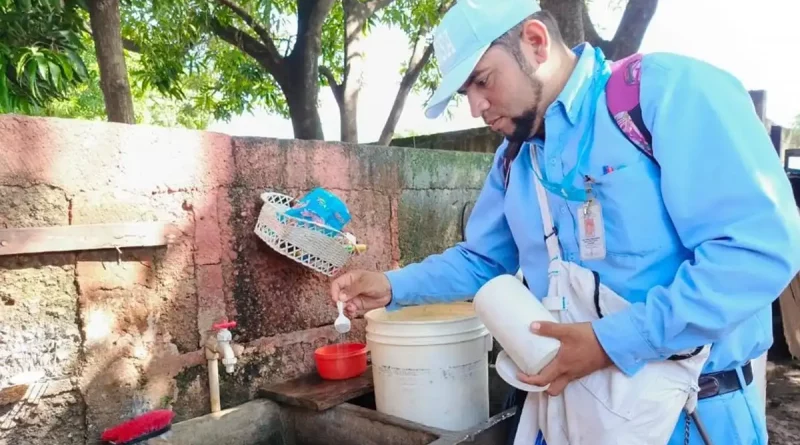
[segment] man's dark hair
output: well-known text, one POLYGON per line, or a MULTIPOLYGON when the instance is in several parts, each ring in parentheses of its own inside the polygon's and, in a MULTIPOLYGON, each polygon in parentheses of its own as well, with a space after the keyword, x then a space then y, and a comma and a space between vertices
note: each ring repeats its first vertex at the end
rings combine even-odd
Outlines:
POLYGON ((546 27, 552 40, 556 42, 563 42, 562 37, 556 20, 552 14, 545 10, 540 10, 524 19, 501 36, 492 42, 491 46, 503 46, 510 52, 522 69, 528 72, 532 70, 522 54, 520 46, 521 35, 525 22, 532 20, 537 20, 543 23, 546 27))
MULTIPOLYGON (((541 10, 527 17, 494 41, 490 46, 502 46, 509 51, 522 71, 532 76, 534 69, 522 53, 520 44, 522 31, 526 21, 537 20, 544 24, 554 42, 564 42, 557 23, 553 15, 547 11, 541 10)), ((509 143, 505 153, 507 159, 513 159, 519 151, 523 142, 529 137, 537 117, 537 108, 532 107, 519 116, 511 118, 515 125, 514 133, 506 137, 509 143)), ((537 95, 541 94, 541 84, 534 82, 532 85, 537 95)), ((538 131, 543 132, 543 127, 538 131)))

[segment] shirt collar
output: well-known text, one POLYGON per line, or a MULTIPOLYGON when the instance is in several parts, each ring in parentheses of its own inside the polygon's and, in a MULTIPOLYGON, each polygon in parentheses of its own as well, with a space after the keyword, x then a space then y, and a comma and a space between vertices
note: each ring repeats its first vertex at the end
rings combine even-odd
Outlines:
POLYGON ((595 72, 595 49, 588 43, 583 43, 573 48, 573 51, 578 57, 576 64, 565 86, 554 102, 547 110, 547 114, 554 112, 560 106, 563 110, 571 124, 575 125, 583 101, 591 85, 591 81, 595 72))

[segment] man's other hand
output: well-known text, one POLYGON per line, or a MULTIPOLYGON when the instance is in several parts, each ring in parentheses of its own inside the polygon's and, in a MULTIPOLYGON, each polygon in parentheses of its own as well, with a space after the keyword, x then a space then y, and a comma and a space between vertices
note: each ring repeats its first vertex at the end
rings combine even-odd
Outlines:
POLYGON ((544 322, 536 322, 531 324, 531 331, 535 334, 557 339, 561 342, 561 346, 555 358, 536 375, 529 376, 521 373, 517 377, 523 382, 537 386, 543 386, 550 384, 547 393, 552 396, 559 395, 569 382, 583 377, 593 372, 614 365, 611 361, 595 336, 591 323, 580 323, 564 324, 544 322))
POLYGON ((345 302, 345 312, 348 317, 352 318, 357 315, 362 314, 370 310, 386 306, 391 300, 392 295, 390 282, 384 273, 359 270, 355 270, 344 274, 336 278, 331 285, 331 297, 334 302, 340 301, 345 302))

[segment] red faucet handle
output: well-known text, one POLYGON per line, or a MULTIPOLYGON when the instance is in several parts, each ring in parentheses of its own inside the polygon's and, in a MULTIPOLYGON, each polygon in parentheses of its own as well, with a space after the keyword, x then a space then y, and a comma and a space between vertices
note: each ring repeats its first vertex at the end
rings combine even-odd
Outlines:
POLYGON ((222 322, 212 325, 212 329, 216 331, 217 330, 228 329, 236 327, 237 323, 235 321, 232 321, 228 322, 222 322))

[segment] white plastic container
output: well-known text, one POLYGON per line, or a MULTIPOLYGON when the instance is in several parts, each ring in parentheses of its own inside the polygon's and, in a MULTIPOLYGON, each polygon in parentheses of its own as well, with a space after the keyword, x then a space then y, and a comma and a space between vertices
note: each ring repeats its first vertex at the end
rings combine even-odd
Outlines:
POLYGON ((473 300, 476 313, 507 354, 520 370, 528 374, 536 374, 555 357, 560 347, 560 342, 555 339, 534 334, 530 331, 530 324, 536 321, 558 322, 548 309, 513 275, 501 275, 489 281, 479 289, 473 300))
POLYGON ((379 412, 440 429, 455 431, 467 429, 489 419, 488 353, 492 347, 492 339, 487 330, 477 317, 471 303, 453 303, 409 307, 393 312, 377 309, 367 313, 366 339, 371 355, 376 407, 379 412))

